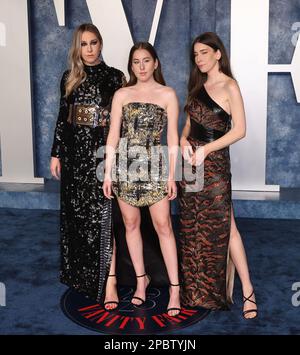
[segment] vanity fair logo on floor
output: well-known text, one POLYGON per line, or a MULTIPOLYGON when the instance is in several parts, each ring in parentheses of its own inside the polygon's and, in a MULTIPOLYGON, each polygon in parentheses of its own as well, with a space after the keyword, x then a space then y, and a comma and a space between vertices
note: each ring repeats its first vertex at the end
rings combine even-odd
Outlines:
POLYGON ((117 310, 108 312, 101 305, 70 289, 64 294, 61 300, 61 306, 65 315, 73 321, 84 327, 98 332, 110 334, 136 334, 134 335, 144 334, 165 333, 189 326, 204 319, 210 311, 202 308, 195 308, 191 309, 183 308, 179 316, 173 317, 168 316, 166 311, 169 297, 168 292, 168 288, 160 288, 150 287, 147 293, 147 300, 143 306, 137 307, 131 304, 131 299, 133 295, 134 289, 129 287, 121 287, 119 291, 120 302, 117 310))

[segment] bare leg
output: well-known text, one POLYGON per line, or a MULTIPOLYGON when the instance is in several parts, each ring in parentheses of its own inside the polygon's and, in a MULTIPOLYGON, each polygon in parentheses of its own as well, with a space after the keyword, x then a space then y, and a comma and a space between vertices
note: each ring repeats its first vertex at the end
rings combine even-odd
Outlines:
MULTIPOLYGON (((237 270, 240 279, 242 284, 243 295, 246 297, 250 296, 253 290, 253 287, 250 278, 248 266, 247 259, 244 247, 241 236, 238 230, 235 221, 233 207, 231 210, 231 229, 230 234, 229 249, 232 260, 237 270)), ((256 305, 251 302, 245 301, 243 310, 246 311, 250 309, 257 309, 256 305)), ((256 316, 256 312, 252 312, 245 315, 246 318, 252 318, 256 316)), ((255 301, 255 294, 250 298, 253 301, 255 301)))
MULTIPOLYGON (((154 227, 158 235, 161 249, 164 260, 167 270, 169 278, 171 284, 177 285, 179 284, 177 251, 175 237, 173 232, 170 214, 170 206, 167 197, 162 200, 149 207, 150 212, 152 219, 154 227)), ((167 308, 180 308, 180 301, 179 294, 180 288, 177 286, 170 286, 170 296, 169 303, 167 308)), ((180 310, 172 310, 167 313, 171 316, 174 316, 178 314, 180 310)))
MULTIPOLYGON (((107 279, 105 294, 105 298, 104 303, 107 302, 114 301, 112 302, 117 302, 119 301, 117 291, 117 281, 116 276, 113 277, 111 276, 107 279)), ((113 252, 112 257, 109 274, 110 275, 115 275, 116 271, 116 246, 115 239, 113 239, 113 252)), ((115 303, 109 303, 105 305, 105 309, 110 310, 115 309, 118 305, 115 303)))
MULTIPOLYGON (((143 245, 140 228, 140 224, 141 220, 139 208, 130 205, 126 203, 119 198, 118 201, 121 211, 126 231, 126 240, 129 252, 134 269, 137 276, 145 274, 144 260, 143 255, 143 245)), ((149 283, 149 279, 146 277, 137 277, 137 287, 133 297, 138 297, 144 300, 146 299, 146 294, 145 296, 146 289, 149 283)), ((133 298, 132 301, 133 304, 138 305, 142 304, 142 301, 133 298)))

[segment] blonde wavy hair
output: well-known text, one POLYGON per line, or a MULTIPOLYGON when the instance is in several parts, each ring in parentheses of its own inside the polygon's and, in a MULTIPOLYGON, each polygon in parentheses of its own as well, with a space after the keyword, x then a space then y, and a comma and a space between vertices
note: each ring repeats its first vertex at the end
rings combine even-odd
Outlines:
POLYGON ((70 72, 66 81, 65 87, 66 97, 68 97, 72 92, 74 90, 83 82, 84 82, 86 78, 86 74, 84 70, 84 64, 81 57, 81 40, 83 32, 87 31, 95 34, 99 41, 102 49, 103 40, 98 28, 94 25, 89 23, 85 23, 80 25, 75 31, 73 35, 72 44, 69 52, 69 56, 68 56, 70 72))

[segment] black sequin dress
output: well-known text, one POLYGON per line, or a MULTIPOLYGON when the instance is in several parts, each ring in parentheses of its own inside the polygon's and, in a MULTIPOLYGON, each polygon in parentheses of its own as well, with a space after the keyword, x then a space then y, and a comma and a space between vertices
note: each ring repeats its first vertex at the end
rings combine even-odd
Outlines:
POLYGON ((98 148, 105 145, 108 130, 109 114, 106 118, 107 126, 90 126, 76 124, 71 109, 77 105, 97 105, 100 109, 105 108, 109 112, 111 101, 116 90, 121 87, 125 77, 122 72, 103 63, 93 66, 85 66, 86 79, 66 100, 65 96, 65 83, 69 72, 64 73, 61 82, 61 90, 60 109, 56 126, 51 156, 59 158, 61 163, 61 269, 60 278, 62 282, 93 299, 100 301, 110 265, 112 253, 112 202, 104 197, 102 187, 102 182, 97 179, 96 172, 97 167, 100 162, 97 153, 98 148))

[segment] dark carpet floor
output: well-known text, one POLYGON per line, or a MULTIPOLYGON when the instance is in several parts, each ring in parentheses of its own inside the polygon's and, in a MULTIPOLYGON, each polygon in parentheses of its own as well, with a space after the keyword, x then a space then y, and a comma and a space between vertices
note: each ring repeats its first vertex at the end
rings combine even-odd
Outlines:
MULTIPOLYGON (((76 334, 80 335, 97 334, 74 323, 63 314, 60 308, 60 298, 67 288, 58 282, 59 254, 59 217, 58 211, 5 209, 0 209, 0 281, 6 285, 6 307, 0 307, 0 334, 76 334)), ((255 320, 243 320, 241 313, 242 306, 240 284, 237 277, 234 295, 235 303, 230 312, 211 312, 203 321, 171 334, 200 334, 300 334, 300 307, 293 306, 292 297, 295 292, 292 288, 293 283, 300 282, 300 220, 237 219, 237 223, 244 240, 259 308, 259 317, 255 320)))

